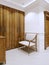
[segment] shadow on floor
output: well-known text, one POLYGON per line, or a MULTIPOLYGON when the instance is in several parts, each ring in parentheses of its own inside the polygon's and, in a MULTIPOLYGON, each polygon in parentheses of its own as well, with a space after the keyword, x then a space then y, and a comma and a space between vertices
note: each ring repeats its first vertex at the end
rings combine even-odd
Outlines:
POLYGON ((32 49, 28 49, 28 47, 23 47, 25 48, 21 48, 22 50, 28 53, 34 52, 36 50, 32 49))

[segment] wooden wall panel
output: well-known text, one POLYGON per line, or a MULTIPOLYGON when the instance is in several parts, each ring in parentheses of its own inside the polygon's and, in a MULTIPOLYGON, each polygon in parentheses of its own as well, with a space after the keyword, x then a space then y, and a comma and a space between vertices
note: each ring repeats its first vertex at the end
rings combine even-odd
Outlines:
POLYGON ((15 32, 14 37, 15 35, 15 47, 18 47, 18 43, 17 45, 18 41, 18 26, 19 16, 18 18, 19 14, 18 16, 18 11, 15 10, 15 25, 14 26, 15 32))
MULTIPOLYGON (((0 30, 1 28, 1 5, 0 7, 0 30)), ((0 36, 1 34, 1 29, 0 31, 0 36)))
POLYGON ((7 46, 8 44, 7 49, 9 49, 16 48, 18 44, 18 38, 17 34, 18 36, 17 27, 18 17, 18 13, 14 10, 8 8, 8 13, 9 17, 6 18, 8 18, 7 21, 8 19, 7 24, 7 46))
POLYGON ((15 40, 14 42, 15 36, 14 35, 15 31, 14 27, 15 19, 14 10, 12 10, 11 14, 12 20, 10 25, 11 29, 10 31, 12 32, 9 34, 13 34, 11 36, 12 39, 11 42, 12 48, 14 48, 15 40), (11 26, 11 24, 12 24, 12 25, 11 26))
POLYGON ((46 20, 45 22, 46 26, 45 24, 45 32, 46 30, 45 34, 46 33, 45 35, 46 47, 49 47, 49 20, 46 20))
POLYGON ((24 15, 21 11, 19 14, 19 23, 20 29, 19 33, 20 31, 20 37, 22 41, 24 38, 24 15))
POLYGON ((0 5, 0 63, 5 63, 6 62, 5 55, 6 46, 5 42, 6 40, 5 31, 4 18, 4 6, 0 5))
POLYGON ((4 7, 4 22, 6 25, 6 48, 9 49, 9 39, 10 41, 9 36, 9 28, 10 30, 9 25, 9 21, 10 23, 9 18, 10 20, 9 13, 10 15, 9 10, 11 9, 4 7))
POLYGON ((0 36, 0 63, 5 63, 6 62, 5 51, 5 37, 4 36, 0 36))
POLYGON ((11 43, 12 41, 12 12, 10 8, 9 9, 9 49, 13 48, 12 47, 11 43))
MULTIPOLYGON (((18 42, 21 37, 21 40, 23 35, 24 37, 24 12, 22 12, 18 10, 10 8, 11 7, 2 6, 1 8, 0 6, 1 12, 0 10, 1 15, 0 13, 1 20, 0 18, 1 23, 0 21, 1 26, 4 28, 4 35, 6 36, 6 49, 9 50, 7 49, 12 49, 18 47, 18 42)), ((3 32, 1 33, 0 34, 3 34, 3 32)))
POLYGON ((44 11, 44 15, 45 23, 45 50, 48 46, 49 48, 49 12, 48 11, 44 11))
POLYGON ((4 31, 3 33, 4 27, 3 16, 3 6, 1 4, 0 9, 0 35, 4 35, 4 31))

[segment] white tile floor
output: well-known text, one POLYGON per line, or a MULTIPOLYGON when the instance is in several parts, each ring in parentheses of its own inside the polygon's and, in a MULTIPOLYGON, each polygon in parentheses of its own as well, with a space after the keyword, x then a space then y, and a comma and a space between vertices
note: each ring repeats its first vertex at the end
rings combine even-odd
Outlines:
POLYGON ((25 52, 19 49, 11 49, 13 50, 6 51, 6 65, 49 65, 49 47, 48 49, 43 51, 44 52, 33 52, 30 54, 29 55, 25 52))

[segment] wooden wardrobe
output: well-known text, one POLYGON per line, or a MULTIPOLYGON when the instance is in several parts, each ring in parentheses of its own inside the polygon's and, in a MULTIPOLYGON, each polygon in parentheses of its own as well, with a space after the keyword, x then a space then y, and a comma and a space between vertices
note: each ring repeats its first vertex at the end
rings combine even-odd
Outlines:
MULTIPOLYGON (((3 11, 0 16, 1 16, 1 17, 3 20, 2 26, 4 29, 4 34, 6 37, 6 48, 7 50, 15 48, 19 47, 18 46, 18 44, 19 40, 23 40, 24 32, 24 19, 25 13, 22 11, 17 10, 3 5, 0 5, 1 6, 3 10, 1 11, 3 11), (2 14, 3 14, 3 15, 2 16, 2 14)), ((0 32, 0 34, 1 34, 1 33, 0 32)))
POLYGON ((49 12, 48 11, 44 11, 44 18, 45 22, 44 20, 45 26, 45 48, 49 47, 49 12))

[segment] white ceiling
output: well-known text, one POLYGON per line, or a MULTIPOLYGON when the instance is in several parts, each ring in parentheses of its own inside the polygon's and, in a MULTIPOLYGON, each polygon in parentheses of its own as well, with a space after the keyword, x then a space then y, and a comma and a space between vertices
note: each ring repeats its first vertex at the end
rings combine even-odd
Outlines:
POLYGON ((30 8, 31 9, 32 7, 32 9, 39 6, 43 9, 49 9, 48 7, 49 5, 49 0, 0 0, 0 3, 4 5, 6 5, 10 7, 19 9, 20 10, 24 10, 22 11, 27 10, 30 8))
POLYGON ((20 6, 25 7, 36 1, 37 0, 7 0, 5 1, 11 2, 15 4, 18 4, 20 6))
POLYGON ((22 5, 25 5, 31 2, 34 2, 36 0, 10 0, 12 1, 22 5))
POLYGON ((30 5, 30 4, 34 4, 34 2, 38 2, 39 1, 39 2, 44 1, 47 3, 49 3, 49 0, 5 0, 5 1, 10 2, 16 5, 18 5, 22 7, 26 7, 30 5))

